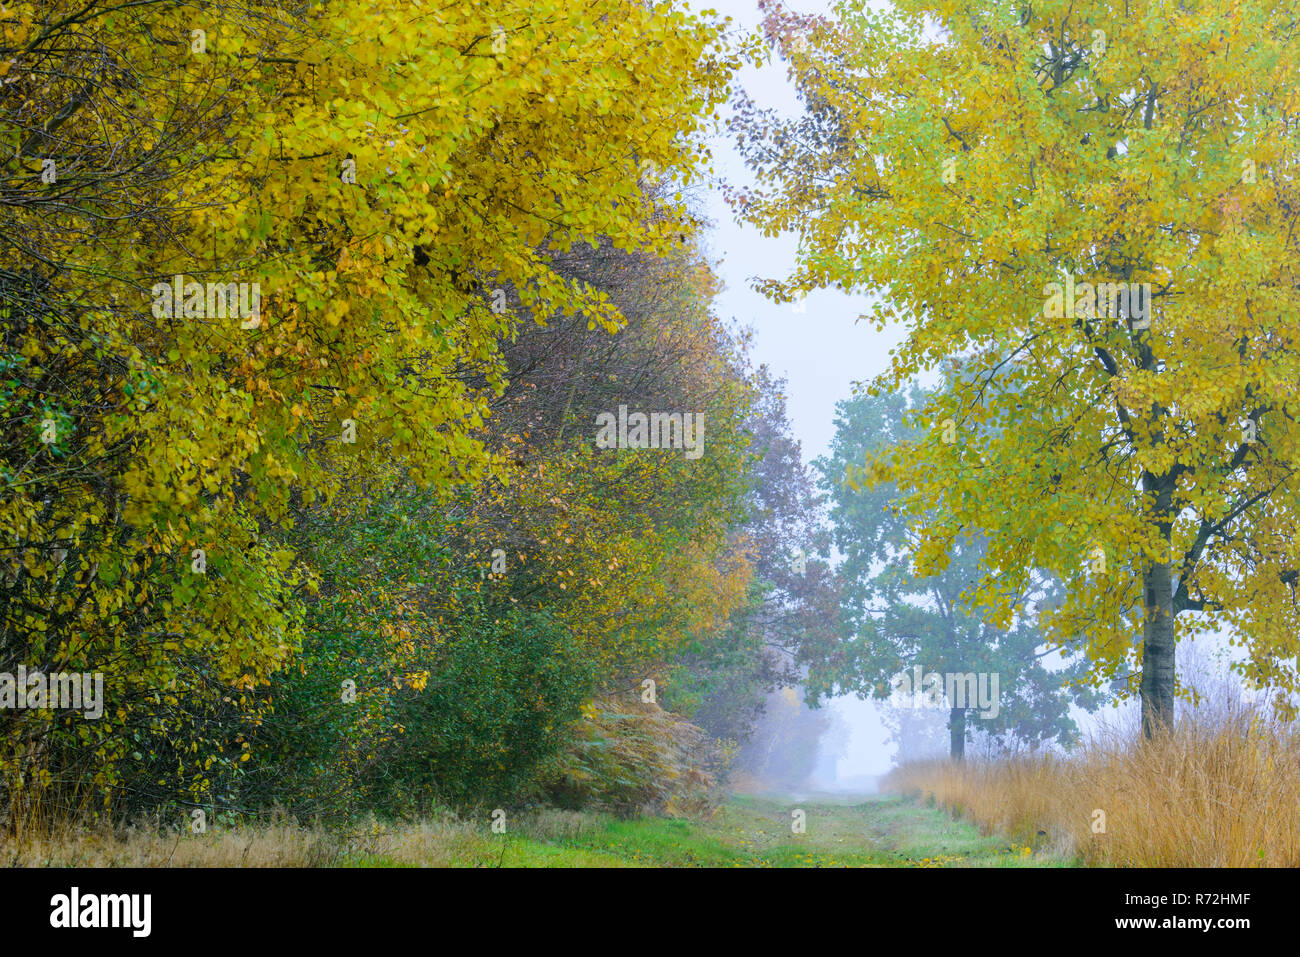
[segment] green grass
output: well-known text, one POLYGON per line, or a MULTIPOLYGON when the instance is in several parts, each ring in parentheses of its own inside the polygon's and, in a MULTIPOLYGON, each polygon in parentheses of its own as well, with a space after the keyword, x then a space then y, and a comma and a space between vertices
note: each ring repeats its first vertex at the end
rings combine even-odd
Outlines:
MULTIPOLYGON (((968 823, 951 819, 942 811, 891 796, 844 804, 820 801, 798 804, 763 798, 734 798, 707 821, 648 817, 621 821, 605 815, 566 815, 561 822, 541 817, 521 823, 515 834, 484 835, 460 848, 455 857, 455 866, 552 867, 998 867, 1070 866, 1074 863, 985 835, 968 823), (791 811, 798 807, 805 811, 805 833, 793 834, 791 811)), ((360 866, 392 866, 381 857, 358 860, 360 866)))

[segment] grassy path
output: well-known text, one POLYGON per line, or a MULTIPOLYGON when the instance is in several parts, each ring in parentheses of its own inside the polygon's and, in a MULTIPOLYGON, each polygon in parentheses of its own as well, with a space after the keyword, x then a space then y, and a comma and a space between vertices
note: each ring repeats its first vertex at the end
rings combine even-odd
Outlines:
MULTIPOLYGON (((735 798, 708 821, 655 818, 625 820, 593 815, 572 815, 561 821, 538 821, 520 827, 520 832, 464 847, 453 862, 460 866, 552 867, 940 867, 1069 866, 1072 862, 1050 858, 995 837, 982 837, 971 824, 954 821, 940 811, 895 798, 876 797, 849 804, 813 800, 798 804, 758 798, 735 798), (791 811, 799 806, 805 812, 805 832, 792 834, 791 811)), ((366 862, 383 867, 383 859, 366 862)))

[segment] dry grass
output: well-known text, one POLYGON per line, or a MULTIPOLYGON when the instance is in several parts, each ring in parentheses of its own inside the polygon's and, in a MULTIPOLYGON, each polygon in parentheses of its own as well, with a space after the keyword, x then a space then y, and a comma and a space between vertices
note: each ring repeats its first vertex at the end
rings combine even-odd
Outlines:
POLYGON ((1130 733, 1107 732, 1068 757, 1044 756, 958 764, 944 760, 904 764, 885 779, 883 788, 929 800, 976 823, 986 834, 1000 831, 1012 839, 1044 846, 1096 866, 1300 867, 1300 737, 1294 729, 1244 707, 1213 715, 1183 718, 1173 731, 1146 742, 1130 733), (1097 810, 1104 813, 1104 832, 1093 833, 1097 810))
POLYGON ((645 812, 704 816, 715 810, 722 797, 714 771, 723 770, 728 759, 709 739, 702 729, 654 703, 643 702, 633 695, 603 695, 596 699, 594 712, 578 725, 576 737, 557 764, 548 788, 559 804, 572 807, 612 809, 621 813, 645 812))
POLYGON ((448 866, 487 848, 490 842, 482 827, 447 816, 411 824, 385 824, 374 821, 347 831, 302 825, 282 817, 265 823, 232 828, 212 827, 203 835, 160 828, 152 821, 125 828, 58 826, 38 834, 29 830, 20 837, 0 835, 0 864, 21 867, 61 866, 84 867, 327 867, 378 859, 389 865, 448 866))

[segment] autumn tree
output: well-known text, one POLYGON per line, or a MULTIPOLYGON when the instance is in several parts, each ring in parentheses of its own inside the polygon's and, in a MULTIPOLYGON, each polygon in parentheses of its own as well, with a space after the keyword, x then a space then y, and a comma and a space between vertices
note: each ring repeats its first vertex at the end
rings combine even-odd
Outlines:
POLYGON ((607 329, 620 322, 608 299, 555 273, 551 255, 583 242, 662 251, 681 244, 685 215, 678 205, 654 212, 640 185, 648 163, 690 178, 706 161, 697 138, 734 64, 720 46, 721 26, 676 11, 610 2, 531 4, 505 0, 447 13, 384 0, 342 6, 259 0, 230 4, 69 2, 11 3, 2 14, 0 114, 10 146, 1 205, 3 325, 3 495, 1 505, 4 662, 103 672, 117 704, 98 723, 5 712, 3 766, 10 794, 32 794, 31 781, 138 802, 211 792, 216 766, 233 776, 248 758, 249 732, 264 716, 266 684, 298 651, 315 570, 293 548, 292 520, 302 507, 327 507, 341 489, 399 478, 450 500, 484 479, 494 460, 479 431, 505 381, 502 349, 524 308, 539 319, 580 312, 607 329), (398 462, 397 476, 374 471, 382 462, 398 462))
POLYGON ((868 459, 862 477, 897 484, 920 538, 917 571, 932 575, 952 560, 962 535, 988 537, 977 583, 969 590, 1004 628, 1034 569, 1047 569, 1065 582, 1068 598, 1043 621, 1060 643, 1083 637, 1099 678, 1139 669, 1146 734, 1173 716, 1176 641, 1198 629, 1228 628, 1247 653, 1239 668, 1249 678, 1293 693, 1297 686, 1297 448, 1296 249, 1297 43, 1293 3, 1218 1, 1187 7, 1057 0, 1027 4, 902 0, 885 13, 852 1, 837 5, 835 19, 798 17, 765 3, 767 36, 787 57, 809 111, 788 124, 742 103, 739 127, 758 185, 735 199, 743 215, 766 229, 796 231, 802 252, 793 275, 764 285, 779 300, 828 283, 879 293, 873 322, 901 321, 908 334, 876 388, 891 389, 957 356, 969 374, 952 379, 913 415, 923 434, 868 459))
POLYGON ((467 553, 491 573, 493 550, 501 549, 505 572, 488 580, 500 600, 548 605, 587 642, 609 684, 653 677, 680 646, 724 620, 744 589, 749 563, 731 532, 740 519, 748 465, 748 437, 741 429, 753 390, 731 363, 731 338, 711 310, 712 272, 691 248, 660 257, 634 256, 598 244, 557 257, 555 268, 618 304, 623 321, 615 334, 593 328, 584 313, 525 329, 507 349, 511 385, 504 391, 493 440, 501 444, 507 464, 473 499, 462 527, 467 553), (703 443, 696 458, 685 448, 624 449, 597 448, 598 417, 620 409, 701 416, 703 443))
POLYGON ((717 737, 743 744, 752 734, 773 691, 801 684, 798 648, 823 644, 837 629, 838 598, 828 563, 816 558, 824 543, 823 508, 788 418, 784 380, 762 364, 749 373, 755 392, 745 429, 751 438, 744 518, 738 529, 746 541, 754 572, 744 604, 735 610, 725 629, 698 643, 678 660, 679 676, 671 683, 668 701, 683 708, 717 737))
POLYGON ((566 801, 630 799, 620 782, 660 776, 659 760, 701 732, 640 697, 647 678, 666 692, 683 648, 711 648, 751 581, 746 542, 736 533, 752 466, 744 429, 754 395, 734 357, 732 340, 710 309, 712 273, 690 244, 663 255, 621 250, 604 240, 551 256, 556 273, 609 299, 621 317, 613 334, 580 313, 537 322, 525 309, 517 336, 502 345, 507 381, 475 436, 497 459, 493 474, 446 500, 414 484, 381 450, 357 449, 343 491, 328 503, 302 504, 288 540, 319 577, 319 595, 308 603, 302 654, 271 683, 272 710, 253 742, 265 760, 245 776, 245 793, 259 802, 276 800, 311 814, 362 806, 411 807, 430 800, 508 802, 545 788, 566 801), (622 404, 638 410, 685 411, 705 416, 700 456, 688 459, 682 449, 597 449, 595 417, 622 404), (340 707, 341 684, 352 700, 340 707))
MULTIPOLYGON (((185 371, 149 294, 155 275, 141 264, 148 251, 192 245, 192 224, 212 210, 207 177, 247 105, 232 91, 263 77, 260 55, 193 51, 194 9, 171 3, 119 5, 95 3, 11 3, 0 16, 0 133, 8 141, 0 202, 0 344, 5 383, 0 393, 0 667, 11 674, 18 664, 44 672, 101 673, 112 702, 97 722, 58 710, 4 711, 0 763, 18 822, 49 787, 64 795, 97 789, 106 800, 130 798, 122 771, 129 766, 135 786, 163 775, 199 780, 214 762, 236 762, 240 748, 223 755, 211 742, 214 729, 238 703, 243 684, 282 664, 298 620, 290 597, 304 585, 303 576, 257 538, 257 522, 241 501, 249 475, 262 474, 258 437, 239 428, 249 405, 229 388, 205 393, 202 373, 185 371)), ((279 46, 277 12, 269 5, 235 4, 227 41, 237 36, 265 55, 279 46)), ((221 363, 219 344, 232 330, 195 318, 190 329, 207 348, 203 371, 221 363)), ((213 43, 224 34, 210 22, 213 43)))

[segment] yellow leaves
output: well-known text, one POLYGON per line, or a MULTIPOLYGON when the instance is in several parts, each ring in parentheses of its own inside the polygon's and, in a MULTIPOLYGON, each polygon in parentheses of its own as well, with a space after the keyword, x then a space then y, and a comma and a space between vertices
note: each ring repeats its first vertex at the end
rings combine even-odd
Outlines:
MULTIPOLYGON (((20 345, 33 373, 113 399, 126 396, 118 373, 96 380, 126 356, 148 407, 113 421, 86 419, 71 460, 88 471, 60 487, 52 508, 96 530, 77 551, 77 582, 100 576, 65 624, 106 660, 147 660, 136 677, 121 676, 124 699, 208 703, 190 673, 218 672, 234 691, 251 693, 286 661, 299 636, 301 599, 322 589, 274 541, 251 541, 259 524, 284 527, 292 488, 308 503, 328 503, 374 466, 357 447, 303 442, 314 411, 354 409, 367 435, 400 436, 401 467, 442 494, 474 488, 489 462, 474 440, 490 410, 452 371, 492 366, 513 323, 456 286, 462 274, 499 276, 502 287, 543 290, 553 311, 570 315, 590 303, 603 324, 617 318, 608 297, 559 282, 532 242, 603 234, 634 245, 651 204, 628 188, 630 153, 688 162, 695 101, 721 102, 725 70, 704 77, 703 53, 717 33, 683 18, 681 30, 663 30, 653 12, 606 0, 564 13, 541 34, 532 6, 510 0, 499 10, 510 32, 510 55, 494 59, 461 55, 481 28, 478 8, 466 3, 464 16, 430 16, 401 0, 368 0, 345 11, 309 11, 302 30, 260 34, 259 19, 235 17, 209 32, 209 58, 202 61, 92 21, 77 28, 139 72, 136 106, 171 102, 195 90, 244 107, 219 129, 196 126, 198 167, 175 166, 172 180, 113 183, 125 200, 142 187, 149 203, 173 203, 187 239, 129 224, 91 249, 66 242, 51 219, 55 263, 66 261, 85 302, 113 303, 103 316, 76 313, 93 347, 30 335, 20 345), (263 322, 256 330, 209 320, 139 321, 139 289, 173 274, 260 282, 263 322), (190 575, 188 553, 197 546, 209 551, 209 574, 190 575), (436 396, 412 399, 412 356, 423 383, 437 383, 436 396), (276 59, 316 64, 308 69, 241 70, 276 59), (166 527, 169 547, 133 535, 166 527), (430 261, 418 271, 408 262, 417 241, 430 261), (340 178, 340 163, 356 159, 356 185, 340 178), (119 289, 94 286, 106 274, 128 279, 119 289), (144 629, 157 636, 147 648, 128 644, 144 629), (174 566, 156 583, 146 569, 169 564, 174 566), (176 662, 194 656, 197 666, 177 676, 176 662), (576 209, 584 218, 556 234, 576 209)), ((571 464, 538 469, 540 496, 527 501, 556 555, 554 572, 593 648, 618 641, 606 619, 581 617, 615 606, 628 586, 642 616, 658 597, 655 574, 664 563, 683 580, 712 558, 700 551, 664 557, 674 545, 607 522, 597 490, 562 488, 571 464), (551 512, 576 512, 584 519, 552 524, 551 512)), ((133 128, 74 123, 60 130, 80 155, 117 155, 119 143, 164 143, 170 111, 131 108, 118 117, 148 116, 133 128)), ((393 672, 418 691, 430 680, 408 630, 396 628, 393 672)), ((28 25, 0 16, 7 47, 22 45, 28 25)), ((43 632, 59 594, 22 624, 32 634, 43 632)), ((0 527, 8 536, 33 518, 6 507, 0 527)), ((57 564, 23 556, 30 578, 46 580, 57 564)), ((714 578, 691 597, 730 596, 714 578)), ((141 718, 135 704, 117 712, 117 724, 141 718)), ((221 708, 253 707, 226 698, 221 708)))
MULTIPOLYGON (((4 8, 0 8, 0 35, 3 39, 5 47, 20 48, 26 44, 31 29, 28 21, 11 13, 4 8)), ((8 72, 9 63, 5 63, 0 75, 8 72)))

